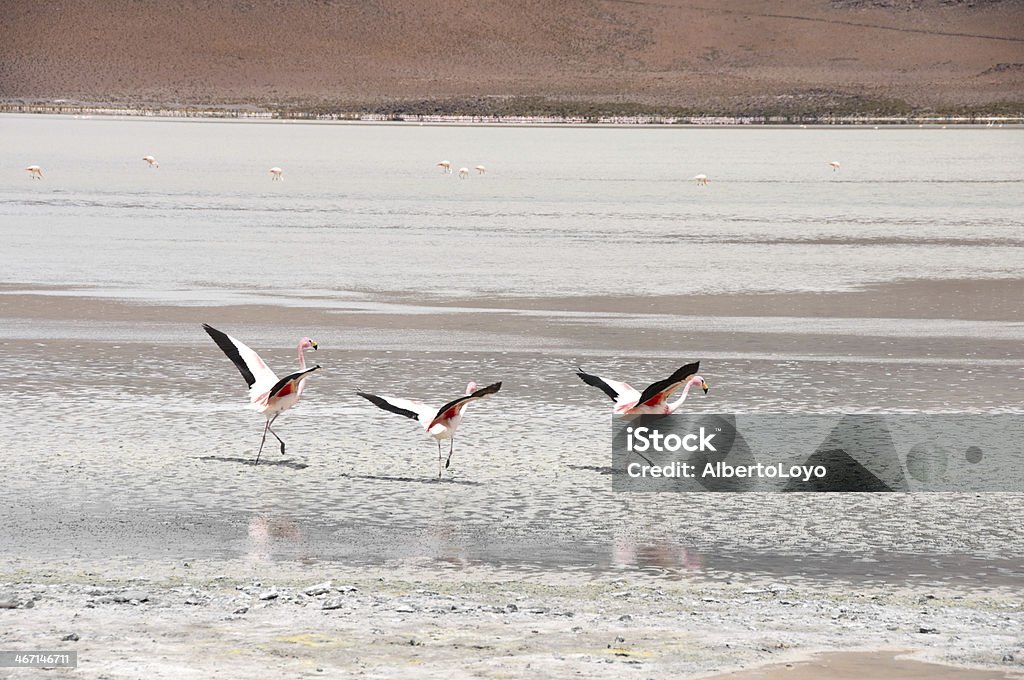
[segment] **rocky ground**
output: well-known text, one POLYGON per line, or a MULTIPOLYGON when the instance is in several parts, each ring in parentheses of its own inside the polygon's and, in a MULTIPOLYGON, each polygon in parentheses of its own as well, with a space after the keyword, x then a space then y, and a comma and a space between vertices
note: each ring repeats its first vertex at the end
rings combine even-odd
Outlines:
MULTIPOLYGON (((764 581, 754 578, 720 581, 647 577, 639 574, 525 573, 477 567, 455 570, 436 567, 355 568, 291 563, 214 562, 165 564, 131 560, 25 565, 8 558, 0 570, 0 649, 21 651, 62 649, 79 651, 77 678, 203 678, 217 675, 252 678, 359 675, 365 677, 558 677, 619 678, 689 677, 777 662, 795 662, 818 650, 899 649, 914 653, 915 658, 991 670, 973 677, 1017 677, 1024 669, 1024 603, 1019 592, 959 590, 945 586, 897 587, 863 584, 764 581)), ((34 671, 4 671, 11 677, 29 677, 34 671)))

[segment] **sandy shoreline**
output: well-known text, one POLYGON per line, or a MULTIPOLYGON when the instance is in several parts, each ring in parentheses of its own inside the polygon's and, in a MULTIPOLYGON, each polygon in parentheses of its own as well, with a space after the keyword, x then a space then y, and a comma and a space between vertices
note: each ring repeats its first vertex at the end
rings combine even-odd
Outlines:
MULTIPOLYGON (((468 308, 474 311, 505 311, 652 314, 678 314, 712 316, 756 316, 933 319, 1024 321, 1024 305, 1021 301, 1024 280, 1016 278, 995 279, 961 279, 909 280, 872 284, 857 290, 841 291, 627 296, 558 296, 530 297, 515 295, 499 298, 487 296, 439 298, 402 292, 335 291, 330 311, 359 310, 359 302, 376 301, 387 303, 432 307, 438 310, 468 308)), ((99 312, 107 320, 123 319, 154 320, 165 317, 171 309, 183 310, 170 318, 177 321, 203 303, 203 299, 190 300, 189 291, 175 291, 177 305, 164 305, 160 295, 137 297, 136 292, 84 287, 7 282, 0 284, 0 312, 7 316, 20 315, 19 308, 30 308, 32 318, 47 319, 92 318, 99 312)), ((300 308, 304 317, 320 303, 315 292, 306 295, 312 301, 307 308, 299 297, 276 294, 262 296, 260 306, 275 306, 285 315, 292 308, 300 308)), ((215 298, 207 298, 209 306, 224 309, 237 308, 244 311, 247 306, 230 303, 235 294, 222 291, 222 300, 216 300, 217 291, 211 291, 215 298)), ((241 294, 257 298, 259 291, 241 294)))
MULTIPOLYGON (((768 582, 754 577, 727 583, 549 572, 528 574, 487 568, 396 565, 377 569, 267 561, 166 560, 161 562, 120 559, 19 563, 8 558, 0 570, 0 647, 7 649, 78 649, 78 677, 135 678, 143 661, 149 678, 208 677, 217 672, 248 678, 354 673, 372 677, 567 677, 578 673, 593 678, 701 677, 769 664, 795 664, 724 677, 774 678, 785 669, 786 677, 847 677, 840 670, 873 669, 872 678, 1008 679, 1022 677, 1020 631, 1024 621, 1019 593, 996 589, 959 591, 955 588, 859 587, 854 591, 840 583, 768 582), (809 659, 822 650, 905 650, 915 661, 892 660, 893 652, 873 652, 809 659), (826 662, 835 674, 814 674, 826 662), (921 666, 921 660, 958 666, 921 666)), ((8 672, 5 677, 28 677, 32 671, 8 672)))
POLYGON ((122 338, 139 342, 197 342, 191 326, 203 322, 252 328, 252 319, 262 319, 262 325, 311 328, 335 347, 359 350, 408 350, 457 347, 464 351, 547 351, 633 355, 656 354, 671 346, 705 347, 704 357, 772 355, 778 357, 859 360, 872 356, 889 361, 957 362, 968 352, 975 362, 1007 362, 1015 359, 1024 307, 1018 294, 1024 282, 1008 279, 969 281, 913 281, 874 285, 860 291, 840 292, 632 297, 594 296, 530 298, 526 297, 441 299, 403 294, 332 292, 289 297, 229 292, 198 293, 193 302, 188 293, 175 292, 173 302, 166 295, 12 284, 0 284, 0 317, 9 320, 5 336, 12 340, 90 340, 118 328, 122 338))

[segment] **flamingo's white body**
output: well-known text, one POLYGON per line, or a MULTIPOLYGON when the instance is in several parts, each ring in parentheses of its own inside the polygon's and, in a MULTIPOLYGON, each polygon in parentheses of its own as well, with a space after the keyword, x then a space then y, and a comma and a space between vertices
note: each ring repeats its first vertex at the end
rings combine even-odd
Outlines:
POLYGON ((150 168, 158 168, 159 164, 153 155, 146 155, 141 158, 147 163, 150 168))
POLYGON ((303 351, 308 348, 317 349, 318 344, 308 337, 303 337, 298 345, 299 370, 280 379, 263 361, 258 354, 240 341, 206 324, 202 324, 204 329, 238 369, 249 388, 249 407, 263 414, 267 421, 260 447, 256 460, 257 465, 268 431, 280 442, 282 456, 285 452, 285 443, 270 427, 279 415, 297 404, 304 389, 305 382, 311 373, 321 368, 318 364, 307 370, 303 351))
POLYGON ((832 161, 827 164, 832 168, 833 172, 838 171, 840 167, 840 162, 836 161, 832 161))
POLYGON ((461 179, 465 179, 469 177, 470 173, 468 168, 464 167, 463 167, 459 169, 458 174, 460 178, 461 179))
POLYGON ((446 160, 442 160, 435 165, 442 168, 443 173, 447 174, 451 174, 452 170, 451 169, 451 165, 450 161, 446 160))
POLYGON ((426 405, 420 402, 401 398, 383 397, 362 392, 356 393, 382 409, 418 421, 423 428, 426 434, 436 440, 438 444, 439 465, 438 478, 442 476, 442 462, 441 441, 445 439, 450 440, 450 449, 444 468, 449 466, 453 450, 455 433, 462 419, 464 410, 472 401, 485 398, 500 391, 501 381, 479 389, 473 381, 467 385, 465 395, 449 402, 438 409, 426 405))
POLYGON ((626 383, 588 374, 579 369, 577 374, 585 384, 597 387, 607 394, 614 402, 613 413, 617 415, 670 414, 677 410, 684 402, 692 385, 699 387, 707 394, 709 386, 697 372, 699 368, 699 361, 683 366, 667 378, 653 383, 642 392, 635 389, 626 383), (679 399, 673 402, 668 401, 672 394, 681 387, 683 391, 679 399))
POLYGON ((42 179, 42 171, 40 166, 36 165, 30 165, 24 169, 29 172, 32 179, 42 179))
POLYGON ((279 167, 273 167, 268 171, 272 176, 272 181, 283 181, 283 169, 279 167))
POLYGON ((478 165, 474 168, 478 173, 479 174, 485 174, 487 171, 486 167, 482 165, 478 165))
POLYGON ((701 174, 697 174, 699 175, 695 175, 693 179, 695 180, 697 185, 704 186, 708 184, 708 179, 707 175, 701 174))

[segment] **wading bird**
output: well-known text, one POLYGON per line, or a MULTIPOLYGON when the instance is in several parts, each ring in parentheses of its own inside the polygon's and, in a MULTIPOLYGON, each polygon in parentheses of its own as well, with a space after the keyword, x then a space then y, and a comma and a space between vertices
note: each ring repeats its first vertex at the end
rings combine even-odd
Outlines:
POLYGON ((464 167, 463 167, 459 169, 458 174, 460 178, 461 179, 465 179, 469 177, 470 173, 468 168, 464 167))
POLYGON ((158 168, 159 164, 153 155, 146 155, 141 158, 147 163, 150 168, 158 168))
POLYGON ((272 176, 272 181, 283 181, 283 170, 279 167, 273 167, 268 171, 272 176))
POLYGON ((474 382, 470 382, 467 386, 465 395, 449 402, 439 409, 435 409, 419 402, 405 399, 379 396, 362 392, 356 393, 384 410, 418 421, 426 433, 438 442, 438 479, 442 476, 443 470, 449 467, 453 450, 455 433, 462 419, 464 410, 472 401, 485 398, 500 391, 501 381, 479 389, 474 382), (446 462, 442 468, 441 439, 450 439, 450 447, 446 462))
POLYGON ((36 165, 30 165, 24 169, 29 172, 32 179, 42 179, 42 171, 40 166, 36 165))
POLYGON ((474 168, 478 173, 479 174, 485 174, 487 171, 486 167, 482 165, 478 165, 474 168))
POLYGON ((833 172, 838 171, 840 167, 840 162, 836 161, 832 161, 827 164, 832 168, 833 172))
POLYGON ((257 353, 238 340, 204 323, 203 328, 239 370, 249 389, 250 403, 249 407, 263 414, 267 420, 259 450, 254 464, 258 464, 268 431, 280 442, 281 455, 285 454, 285 443, 271 428, 272 424, 281 413, 296 405, 303 391, 305 381, 311 373, 321 368, 318 364, 307 370, 303 351, 308 348, 317 349, 318 344, 308 337, 303 337, 298 343, 299 370, 280 379, 276 375, 262 360, 257 353))
POLYGON ((700 362, 694 362, 680 368, 667 378, 656 382, 647 387, 642 393, 625 383, 585 373, 582 369, 578 369, 577 374, 584 383, 599 388, 614 401, 613 413, 617 415, 650 414, 671 414, 683 404, 692 385, 699 387, 707 394, 709 387, 702 377, 697 374, 700 362), (681 387, 684 388, 681 397, 672 403, 668 401, 672 394, 681 387))
POLYGON ((446 174, 451 174, 452 170, 451 169, 451 162, 447 160, 443 160, 435 164, 435 165, 442 168, 442 171, 446 174))
POLYGON ((698 174, 693 178, 699 186, 706 186, 709 182, 707 175, 702 174, 698 174))

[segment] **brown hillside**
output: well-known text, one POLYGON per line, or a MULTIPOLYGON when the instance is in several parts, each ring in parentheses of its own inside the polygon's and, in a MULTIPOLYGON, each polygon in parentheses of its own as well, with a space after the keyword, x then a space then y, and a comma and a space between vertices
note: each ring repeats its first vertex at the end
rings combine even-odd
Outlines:
POLYGON ((914 107, 989 107, 1024 102, 1024 2, 1017 0, 960 2, 956 0, 659 0, 173 0, 54 0, 36 3, 0 0, 0 99, 33 101, 60 98, 90 103, 278 105, 351 109, 480 112, 512 106, 638 106, 664 110, 752 111, 903 110, 914 107), (544 105, 511 98, 544 98, 544 105))

